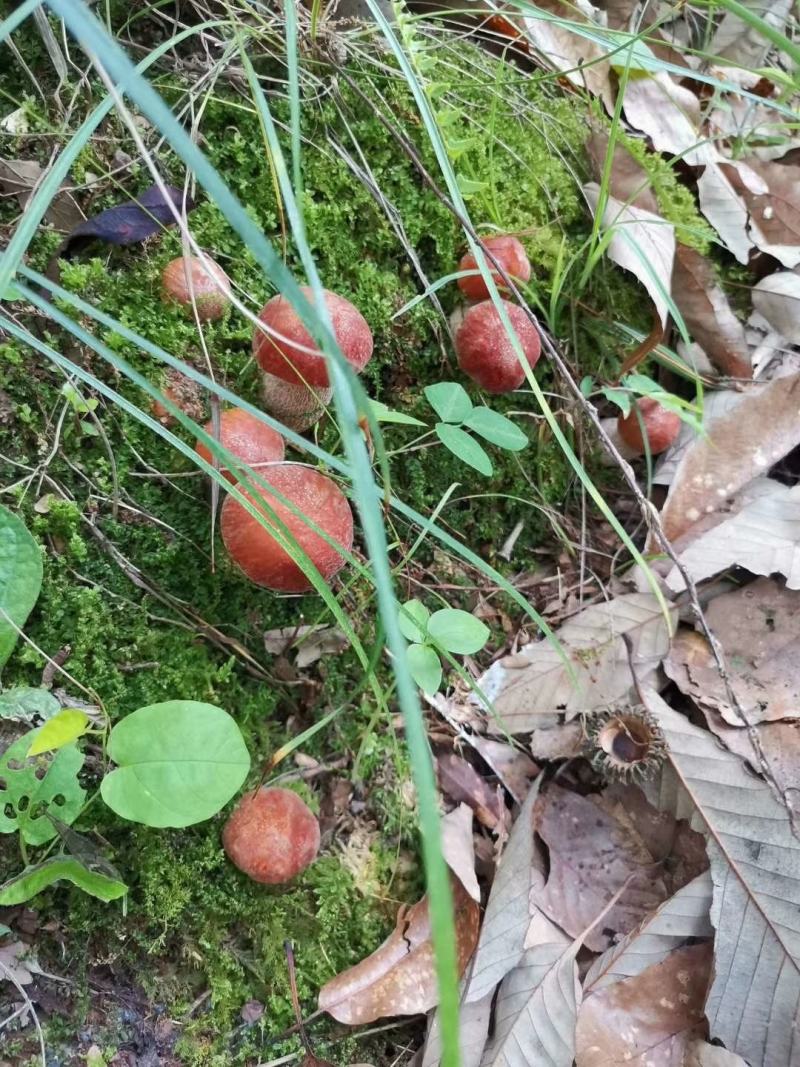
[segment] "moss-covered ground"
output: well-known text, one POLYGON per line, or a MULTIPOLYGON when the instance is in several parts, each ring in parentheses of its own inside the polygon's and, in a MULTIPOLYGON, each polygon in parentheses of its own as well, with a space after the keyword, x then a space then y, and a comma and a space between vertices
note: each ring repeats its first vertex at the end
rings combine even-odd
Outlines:
MULTIPOLYGON (((20 646, 4 672, 3 685, 39 684, 47 659, 60 653, 71 678, 99 695, 114 720, 145 704, 178 697, 218 703, 237 718, 253 756, 255 782, 263 762, 290 738, 338 708, 332 722, 301 747, 305 755, 337 770, 294 783, 315 808, 325 803, 333 780, 351 779, 359 815, 342 835, 328 834, 322 857, 288 889, 276 892, 249 882, 226 862, 219 837, 224 815, 183 831, 158 831, 123 823, 93 804, 78 827, 100 835, 130 888, 125 911, 60 887, 34 901, 41 918, 55 921, 60 949, 50 946, 49 969, 72 977, 68 1015, 47 1028, 55 1062, 71 1063, 84 1038, 113 1052, 136 1030, 112 995, 99 1010, 96 975, 141 991, 151 1007, 138 1020, 169 1019, 177 1063, 228 1065, 269 1060, 297 1047, 292 1040, 270 1043, 292 1023, 283 941, 294 941, 303 1010, 312 1011, 320 984, 376 947, 392 926, 397 901, 418 896, 421 883, 402 734, 377 708, 352 652, 327 657, 293 678, 284 661, 265 653, 262 634, 281 625, 332 620, 317 598, 279 598, 246 582, 217 546, 213 570, 209 490, 190 462, 119 406, 100 398, 94 420, 82 418, 62 392, 64 377, 41 356, 9 339, 0 344, 0 480, 5 504, 18 508, 43 547, 45 584, 20 646), (260 1022, 245 1025, 239 1013, 249 999, 266 1006, 260 1022)), ((437 172, 411 94, 385 55, 374 63, 351 53, 342 76, 317 59, 309 60, 309 86, 303 106, 303 206, 308 239, 324 284, 355 302, 374 331, 376 355, 363 377, 370 394, 393 408, 432 422, 422 389, 433 381, 459 379, 444 319, 428 299, 393 319, 425 286, 408 253, 412 249, 429 284, 454 270, 464 244, 462 228, 401 151, 385 122, 404 131, 432 175, 437 172)), ((587 169, 583 148, 591 107, 583 100, 460 41, 457 51, 442 37, 427 77, 440 84, 454 114, 448 139, 467 141, 459 172, 487 185, 468 202, 474 221, 521 233, 534 267, 533 289, 546 304, 560 265, 579 257, 591 224, 579 191, 587 169)), ((538 551, 555 543, 551 512, 562 522, 576 497, 573 476, 527 392, 490 402, 526 427, 532 444, 516 456, 493 448, 494 477, 483 480, 442 447, 407 448, 416 432, 401 426, 386 428, 394 492, 427 516, 455 482, 459 484, 440 516, 441 524, 511 577, 536 568, 538 551), (509 564, 497 552, 520 516, 526 523, 509 564)), ((174 57, 154 69, 153 82, 185 119, 190 102, 202 147, 298 276, 302 273, 285 225, 255 107, 234 63, 198 86, 174 57)), ((60 266, 62 284, 173 355, 206 368, 194 323, 160 300, 160 271, 181 249, 172 230, 126 250, 93 245, 60 266)), ((648 331, 647 302, 611 268, 602 267, 574 301, 567 283, 557 328, 580 375, 610 376, 619 356, 614 320, 648 331)), ((152 183, 141 161, 119 169, 119 152, 138 153, 118 119, 107 120, 83 152, 72 175, 87 213, 115 204, 152 183)), ((199 192, 191 230, 257 308, 274 290, 213 204, 199 192)), ((429 539, 398 577, 401 593, 468 607, 475 604, 476 575, 432 547, 429 539)), ((247 321, 233 314, 203 331, 216 378, 246 399, 259 400, 247 321)), ((45 107, 15 63, 1 64, 0 89, 8 109, 22 102, 29 116, 29 134, 4 138, 3 155, 45 159, 60 118, 45 107)), ((146 396, 90 351, 29 316, 39 335, 146 409, 146 396)), ((345 578, 336 588, 368 651, 379 640, 369 586, 345 578)), ((98 329, 106 345, 155 383, 163 379, 157 362, 114 332, 98 329)), ((289 114, 277 80, 281 65, 262 58, 259 68, 281 131, 289 114)), ((36 35, 26 28, 18 40, 46 90, 50 74, 36 35)), ((44 226, 32 246, 30 264, 43 269, 61 238, 44 226)), ((183 182, 181 167, 145 127, 145 135, 166 178, 183 182)), ((687 211, 668 170, 656 168, 665 211, 687 211)), ((544 363, 538 373, 571 437, 575 426, 544 363)), ((341 1063, 381 1056, 380 1049, 337 1045, 330 1056, 341 1063)), ((10 873, 20 863, 13 840, 0 840, 0 867, 10 873)), ((316 431, 321 445, 339 452, 338 429, 329 418, 316 431)), ((397 564, 415 532, 396 523, 397 564)), ((445 315, 457 305, 455 285, 437 291, 445 315)), ((376 660, 392 711, 389 663, 376 660)), ((11 227, 17 206, 6 199, 0 219, 11 227)), ((144 20, 130 31, 146 42, 154 31, 144 20)))

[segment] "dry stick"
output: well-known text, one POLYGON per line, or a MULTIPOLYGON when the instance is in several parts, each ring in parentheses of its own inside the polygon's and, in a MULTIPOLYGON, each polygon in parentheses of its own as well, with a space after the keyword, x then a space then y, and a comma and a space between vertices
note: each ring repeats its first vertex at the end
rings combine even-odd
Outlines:
MULTIPOLYGON (((423 181, 471 237, 481 246, 485 256, 493 265, 505 288, 512 292, 517 302, 539 334, 545 352, 594 428, 604 448, 618 466, 636 500, 647 528, 681 575, 692 612, 712 650, 716 668, 725 688, 726 698, 745 728, 763 774, 779 795, 781 802, 788 812, 789 808, 775 781, 755 727, 751 725, 732 685, 721 645, 708 624, 699 599, 695 583, 664 532, 657 510, 641 490, 631 465, 621 454, 603 426, 595 408, 582 393, 558 348, 525 301, 514 281, 490 250, 485 248, 470 221, 464 217, 428 172, 413 145, 380 111, 372 108, 378 119, 412 162, 423 181)), ((370 104, 370 100, 353 78, 338 67, 339 75, 365 104, 370 104)))

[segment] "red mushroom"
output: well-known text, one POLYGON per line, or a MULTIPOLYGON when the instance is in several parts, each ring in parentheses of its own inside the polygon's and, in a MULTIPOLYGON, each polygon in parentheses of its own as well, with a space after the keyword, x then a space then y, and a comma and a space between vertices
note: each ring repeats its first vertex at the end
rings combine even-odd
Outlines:
MULTIPOLYGON (((531 274, 531 266, 522 243, 514 236, 503 235, 486 238, 481 241, 482 247, 491 253, 510 278, 525 282, 529 281, 531 274)), ((459 278, 457 283, 461 291, 467 299, 474 302, 484 300, 491 296, 482 275, 478 274, 459 278)), ((459 271, 477 270, 476 257, 468 251, 460 261, 458 267, 459 271)), ((503 291, 504 282, 491 261, 486 260, 496 285, 503 291)))
POLYGON ((188 256, 175 258, 164 269, 162 276, 163 295, 166 300, 191 310, 194 302, 200 321, 212 321, 221 318, 229 306, 231 287, 227 274, 214 260, 207 256, 200 258, 188 256))
MULTIPOLYGON (((241 408, 229 408, 220 413, 219 442, 235 456, 258 471, 266 464, 280 463, 284 458, 285 446, 283 437, 275 430, 267 426, 255 416, 241 408)), ((198 454, 207 462, 211 463, 211 451, 204 443, 198 440, 195 447, 198 454)), ((214 436, 213 421, 208 421, 203 428, 210 435, 214 436)), ((237 478, 229 471, 223 469, 222 473, 230 482, 235 482, 237 478)))
MULTIPOLYGON (((509 392, 519 387, 525 379, 525 373, 493 301, 485 301, 469 308, 455 336, 455 349, 459 365, 464 372, 488 392, 496 394, 509 392)), ((541 348, 538 332, 520 307, 504 300, 503 305, 531 368, 539 359, 541 348)))
POLYGON ((637 400, 629 414, 618 418, 618 431, 621 438, 634 452, 641 455, 646 451, 642 428, 646 431, 649 452, 654 455, 661 453, 673 443, 680 432, 681 420, 678 414, 666 408, 653 398, 646 397, 637 400))
MULTIPOLYGON (((264 397, 266 409, 293 429, 303 430, 316 423, 330 399, 331 392, 325 358, 288 300, 279 294, 267 302, 258 317, 270 333, 257 328, 253 338, 253 352, 264 374, 264 397)), ((368 324, 356 307, 346 299, 328 290, 324 290, 324 299, 339 347, 356 372, 360 373, 372 356, 373 340, 368 324)), ((313 291, 308 287, 302 287, 303 295, 313 303, 313 291)))
POLYGON ((300 797, 291 790, 273 787, 263 787, 243 796, 225 825, 222 836, 223 846, 229 858, 240 870, 259 883, 276 884, 287 882, 307 867, 317 857, 320 841, 320 831, 317 819, 300 797))
MULTIPOLYGON (((287 463, 265 469, 263 477, 276 491, 296 506, 298 514, 261 487, 256 497, 246 494, 253 503, 264 500, 288 530, 288 534, 306 554, 327 582, 343 566, 344 560, 339 551, 303 521, 304 515, 346 552, 353 543, 353 516, 347 499, 334 481, 312 468, 297 464, 287 463)), ((269 529, 264 526, 232 496, 228 496, 221 510, 221 530, 224 543, 232 559, 253 582, 276 591, 298 593, 312 590, 312 584, 269 529)), ((267 522, 274 527, 278 536, 284 535, 281 526, 273 521, 268 511, 262 509, 267 522)))

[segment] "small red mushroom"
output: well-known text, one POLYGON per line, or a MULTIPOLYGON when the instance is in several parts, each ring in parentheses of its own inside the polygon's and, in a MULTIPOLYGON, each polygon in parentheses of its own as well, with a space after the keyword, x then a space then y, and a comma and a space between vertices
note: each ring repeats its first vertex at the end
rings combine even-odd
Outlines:
MULTIPOLYGON (((353 541, 353 515, 346 497, 334 481, 312 468, 291 462, 264 469, 263 478, 279 493, 296 506, 300 514, 296 514, 273 495, 260 487, 257 497, 246 494, 253 503, 264 500, 288 530, 288 534, 307 555, 325 580, 329 581, 345 563, 342 554, 304 521, 304 515, 345 551, 349 551, 353 541)), ((313 585, 272 533, 266 528, 232 496, 228 496, 221 510, 221 531, 224 543, 232 559, 253 582, 275 591, 299 593, 311 590, 313 585)), ((274 524, 270 514, 264 509, 266 522, 274 524)), ((281 526, 274 523, 278 537, 283 535, 281 526)))
MULTIPOLYGON (((263 372, 265 408, 292 429, 305 430, 317 421, 332 395, 324 356, 288 300, 279 294, 268 301, 258 316, 270 333, 257 328, 253 337, 253 352, 263 372)), ((356 372, 360 373, 372 356, 373 340, 369 325, 356 307, 346 299, 328 290, 323 290, 325 303, 339 347, 356 372)), ((313 291, 308 287, 301 287, 304 296, 313 303, 313 291)))
POLYGON ((306 868, 317 857, 320 841, 320 831, 317 819, 300 797, 291 790, 273 787, 262 787, 243 796, 226 823, 222 835, 223 846, 229 858, 240 870, 259 883, 278 884, 289 881, 306 868))
MULTIPOLYGON (((455 349, 459 365, 464 372, 488 392, 496 394, 509 392, 519 387, 525 379, 525 373, 493 301, 485 301, 469 308, 455 336, 455 349)), ((538 332, 520 307, 504 300, 503 305, 531 368, 539 359, 541 348, 538 332)))
MULTIPOLYGON (((531 266, 522 243, 516 237, 509 235, 500 235, 481 240, 482 247, 491 253, 510 278, 524 282, 528 282, 531 276, 531 266)), ((472 302, 489 299, 490 294, 483 276, 478 274, 459 278, 457 284, 464 296, 472 302)), ((458 271, 477 270, 476 257, 468 251, 459 262, 458 271)), ((491 261, 486 260, 494 281, 502 292, 504 285, 503 280, 491 261)))
POLYGON ((162 287, 165 300, 187 308, 191 314, 194 301, 200 321, 212 321, 221 318, 229 306, 231 287, 227 274, 214 260, 207 256, 202 259, 188 256, 175 258, 164 269, 162 276, 162 287))
POLYGON ((642 423, 646 434, 650 453, 656 455, 667 449, 680 434, 681 420, 678 414, 666 408, 653 398, 646 397, 637 400, 627 416, 619 416, 617 425, 620 437, 634 452, 641 455, 646 451, 642 428, 642 423))
MULTIPOLYGON (((219 435, 220 443, 234 455, 248 465, 259 471, 265 464, 279 463, 284 459, 285 449, 284 439, 277 431, 266 425, 251 413, 239 408, 229 408, 220 413, 219 435)), ((207 462, 212 462, 211 450, 204 443, 198 440, 195 447, 198 454, 207 462)), ((208 421, 203 428, 210 435, 214 436, 213 421, 208 421)), ((222 473, 229 481, 235 482, 236 478, 230 471, 222 469, 222 473)))

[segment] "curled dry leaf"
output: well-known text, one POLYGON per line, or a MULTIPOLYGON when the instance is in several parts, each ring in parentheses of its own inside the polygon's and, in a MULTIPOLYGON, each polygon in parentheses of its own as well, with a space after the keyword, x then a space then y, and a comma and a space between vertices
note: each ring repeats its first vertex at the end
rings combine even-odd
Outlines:
MULTIPOLYGON (((682 549, 679 541, 676 545, 681 562, 693 580, 697 582, 737 565, 755 574, 766 575, 777 573, 784 575, 789 589, 800 589, 800 486, 789 487, 767 478, 759 478, 748 484, 727 506, 727 511, 709 517, 708 523, 701 521, 691 529, 687 547, 682 549)), ((665 577, 669 587, 679 593, 685 586, 683 576, 676 566, 665 577)))
POLYGON ((800 373, 775 380, 764 386, 751 386, 736 405, 710 425, 706 437, 697 439, 687 451, 677 469, 662 514, 662 523, 665 534, 673 542, 687 533, 702 516, 712 514, 752 479, 763 474, 800 442, 800 373))
MULTIPOLYGON (((608 196, 600 222, 603 230, 612 233, 607 249, 608 257, 619 266, 633 273, 650 295, 662 326, 665 326, 669 312, 669 298, 675 249, 674 227, 660 216, 608 196)), ((599 205, 600 187, 595 182, 584 185, 583 189, 592 211, 596 213, 599 205)))
POLYGON ((775 273, 764 278, 752 289, 752 300, 754 308, 760 313, 773 329, 792 344, 800 344, 800 275, 795 272, 786 271, 775 273))
POLYGON ((709 942, 676 949, 665 958, 635 976, 618 981, 584 998, 578 1015, 576 1031, 576 1067, 609 1067, 614 1064, 629 1064, 633 1067, 680 1067, 689 1042, 703 1031, 704 1002, 712 964, 712 947, 709 942))
POLYGON ((296 648, 295 666, 298 670, 310 666, 324 656, 340 652, 348 646, 347 638, 338 628, 324 625, 304 625, 284 627, 264 632, 264 644, 266 652, 277 655, 284 655, 292 648, 296 648))
POLYGON ((491 788, 470 763, 461 757, 454 754, 447 754, 437 759, 437 770, 440 788, 455 801, 469 806, 481 824, 494 831, 504 828, 507 818, 507 812, 500 787, 491 788))
POLYGON ((649 137, 656 151, 681 156, 685 162, 693 166, 714 162, 718 152, 699 134, 700 116, 700 104, 696 94, 680 85, 666 72, 661 71, 651 75, 643 75, 630 78, 625 86, 623 107, 629 123, 649 137))
POLYGON ((604 57, 605 53, 598 43, 579 34, 571 27, 576 23, 590 23, 575 5, 562 0, 541 0, 531 12, 538 10, 554 16, 560 21, 553 21, 532 13, 523 19, 527 37, 546 63, 558 70, 563 71, 570 82, 600 98, 610 114, 614 108, 614 97, 610 82, 611 66, 604 57))
POLYGON ((698 728, 670 708, 653 690, 644 690, 648 706, 658 719, 669 743, 671 768, 665 768, 657 793, 658 805, 668 810, 695 808, 691 823, 708 834, 708 849, 714 890, 711 920, 716 932, 713 982, 705 1005, 711 1036, 720 1039, 729 1050, 743 1056, 752 1067, 794 1067, 797 1061, 796 1038, 800 1006, 800 840, 794 835, 787 811, 761 779, 743 772, 741 760, 723 749, 710 732, 698 728))
POLYGON ((556 634, 560 649, 547 639, 528 644, 519 654, 506 657, 494 663, 479 681, 479 687, 491 702, 499 722, 493 717, 486 720, 486 728, 491 732, 523 733, 536 728, 542 716, 565 710, 570 718, 579 712, 589 712, 622 699, 633 686, 628 650, 622 635, 626 635, 630 642, 638 677, 642 678, 656 668, 667 651, 674 624, 674 615, 666 619, 658 601, 647 592, 623 595, 605 603, 590 606, 563 625, 556 634))
POLYGON ((527 796, 533 781, 539 773, 537 765, 521 750, 506 742, 497 741, 472 734, 469 742, 492 769, 516 803, 521 805, 527 796))
MULTIPOLYGON (((623 805, 609 804, 596 796, 584 797, 552 785, 537 800, 535 808, 535 828, 549 849, 549 874, 545 887, 533 895, 533 903, 572 937, 581 932, 604 910, 623 887, 628 886, 605 917, 601 929, 593 929, 585 937, 586 946, 596 951, 605 951, 613 935, 624 935, 635 928, 670 895, 674 888, 672 877, 663 870, 664 855, 654 855, 641 831, 623 805)), ((689 878, 698 872, 690 868, 689 878)))
POLYGON ((672 277, 672 296, 690 333, 712 362, 723 374, 740 378, 752 378, 752 369, 749 348, 742 323, 736 317, 724 292, 718 283, 711 262, 691 247, 678 243, 672 277))
POLYGON ((747 264, 753 243, 747 228, 749 214, 746 206, 727 174, 719 164, 712 163, 707 165, 698 181, 698 198, 701 211, 717 232, 723 244, 735 257, 740 263, 747 264))
POLYGON ((727 163, 722 165, 731 183, 745 203, 749 217, 749 234, 752 241, 761 251, 773 256, 785 267, 793 268, 800 264, 800 167, 776 162, 767 162, 750 158, 737 167, 727 163), (753 182, 748 180, 743 166, 760 179, 763 189, 754 187, 753 182))
MULTIPOLYGON (((398 926, 376 952, 325 984, 319 993, 319 1008, 346 1025, 361 1025, 387 1016, 420 1014, 429 1011, 439 1000, 427 897, 423 899, 398 915, 398 926)), ((457 880, 453 879, 458 968, 461 974, 475 949, 480 921, 480 908, 457 880)))

